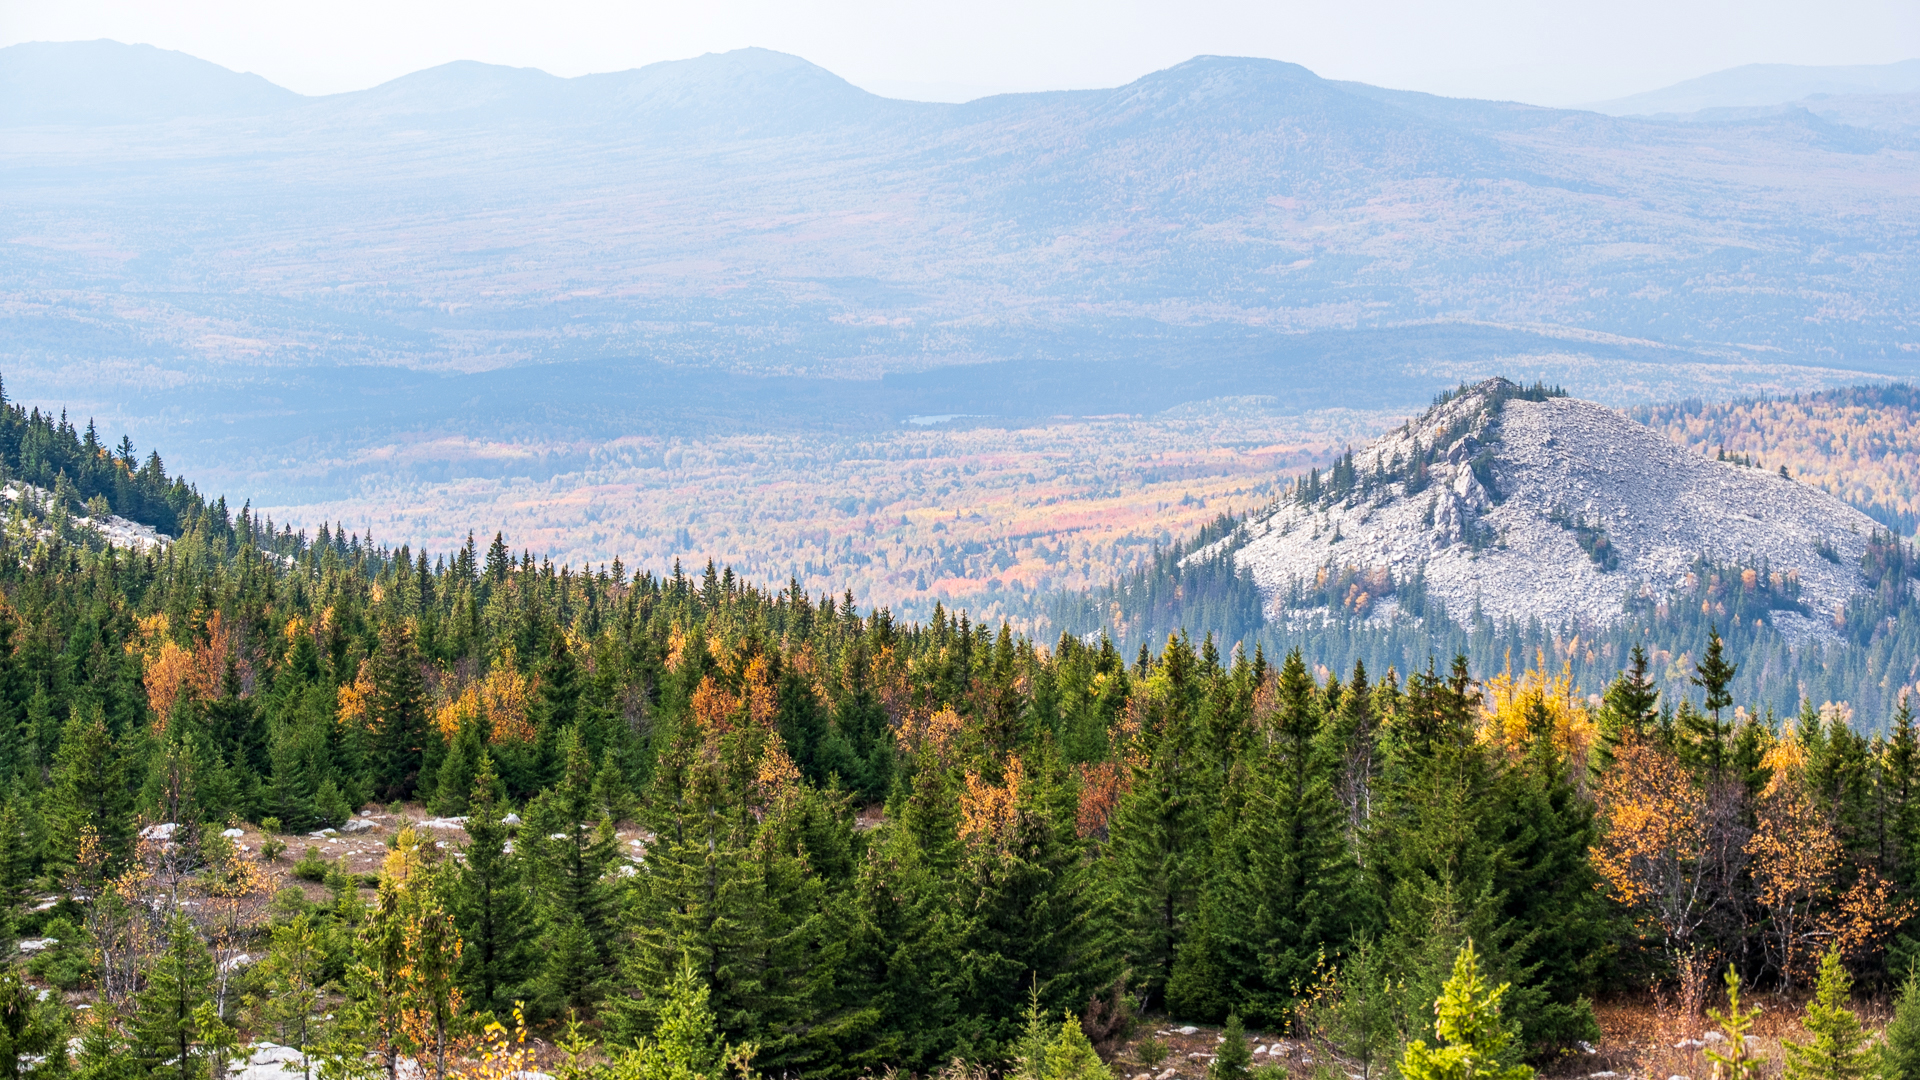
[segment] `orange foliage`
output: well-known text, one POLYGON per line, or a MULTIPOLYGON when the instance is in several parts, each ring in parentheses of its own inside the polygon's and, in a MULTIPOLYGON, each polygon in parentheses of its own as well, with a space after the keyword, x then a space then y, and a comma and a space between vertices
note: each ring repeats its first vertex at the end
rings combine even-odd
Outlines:
POLYGON ((984 780, 977 772, 969 771, 965 778, 965 789, 961 795, 960 838, 969 843, 1003 844, 1010 838, 1016 817, 1020 790, 1025 781, 1024 764, 1017 754, 1008 758, 1005 766, 1003 784, 995 785, 984 780))
POLYGON ((1720 450, 1756 456, 1769 471, 1784 464, 1794 477, 1859 505, 1878 504, 1899 513, 1920 512, 1920 414, 1897 400, 1873 401, 1843 390, 1783 400, 1732 402, 1701 407, 1667 406, 1646 410, 1646 421, 1691 450, 1711 456, 1720 450))
POLYGON ((370 703, 374 690, 370 661, 363 659, 352 683, 342 684, 338 690, 338 715, 340 723, 351 723, 366 727, 370 724, 370 703))
POLYGON ((208 615, 207 640, 189 649, 182 648, 169 636, 169 618, 162 612, 139 621, 137 633, 127 646, 129 650, 143 653, 144 679, 156 734, 164 732, 174 706, 180 701, 205 701, 220 697, 226 665, 234 649, 233 633, 225 626, 221 613, 216 610, 208 615))
POLYGON ((442 699, 431 709, 431 719, 443 738, 451 740, 465 724, 482 719, 486 720, 490 743, 529 743, 535 735, 527 710, 528 699, 536 684, 518 672, 514 650, 510 645, 503 648, 485 677, 456 688, 450 686, 444 689, 442 699))
POLYGON ((1656 923, 1670 947, 1684 944, 1701 921, 1705 887, 1701 866, 1709 844, 1707 797, 1671 755, 1652 745, 1631 741, 1621 746, 1596 795, 1606 827, 1600 842, 1589 851, 1593 863, 1618 901, 1656 923))
POLYGON ((1080 765, 1081 787, 1076 820, 1076 832, 1083 838, 1095 836, 1104 837, 1112 814, 1120 798, 1126 791, 1131 774, 1119 761, 1106 761, 1080 765))

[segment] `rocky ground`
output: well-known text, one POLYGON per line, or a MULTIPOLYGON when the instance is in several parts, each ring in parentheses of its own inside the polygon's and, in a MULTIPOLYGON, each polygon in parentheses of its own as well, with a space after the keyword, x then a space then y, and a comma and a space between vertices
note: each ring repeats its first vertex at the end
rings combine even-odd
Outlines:
MULTIPOLYGON (((1795 575, 1814 617, 1784 618, 1780 629, 1800 637, 1825 633, 1823 616, 1865 587, 1858 569, 1874 521, 1827 493, 1769 471, 1694 455, 1610 408, 1570 398, 1496 400, 1512 385, 1490 379, 1354 453, 1356 485, 1350 493, 1305 504, 1287 496, 1255 515, 1226 544, 1242 543, 1236 556, 1268 596, 1270 617, 1296 620, 1306 613, 1280 610, 1294 582, 1316 583, 1322 570, 1388 571, 1396 585, 1423 573, 1428 593, 1459 618, 1477 607, 1495 620, 1539 618, 1550 625, 1606 626, 1622 618, 1624 601, 1640 592, 1663 595, 1681 583, 1697 557, 1795 575), (1415 476, 1415 462, 1435 447, 1439 454, 1422 479, 1415 476), (1613 551, 1610 563, 1588 550, 1597 536, 1613 551)), ((1396 610, 1391 598, 1375 595, 1366 614, 1386 618, 1396 610)))

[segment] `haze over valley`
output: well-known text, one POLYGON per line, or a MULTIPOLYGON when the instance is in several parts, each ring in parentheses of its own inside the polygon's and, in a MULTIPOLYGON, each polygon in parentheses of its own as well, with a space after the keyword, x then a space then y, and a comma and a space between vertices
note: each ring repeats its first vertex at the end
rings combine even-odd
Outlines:
POLYGON ((15 400, 52 402, 157 447, 211 489, 243 492, 287 520, 340 520, 437 547, 458 541, 475 516, 509 526, 556 557, 653 565, 713 554, 773 576, 821 567, 817 588, 851 576, 881 602, 930 603, 925 565, 890 583, 835 563, 839 532, 794 524, 851 496, 906 546, 935 546, 912 522, 955 513, 1004 526, 1046 500, 1120 499, 1132 524, 1099 538, 1056 523, 1037 528, 1050 544, 1091 543, 1093 579, 1186 524, 1148 521, 1166 506, 1254 499, 1250 467, 1271 483, 1419 410, 1438 389, 1495 374, 1550 381, 1611 405, 1796 392, 1910 373, 1915 354, 1916 116, 1900 64, 1852 76, 1866 119, 1787 109, 1727 122, 1657 120, 1446 98, 1328 81, 1281 61, 1203 56, 1112 90, 1006 95, 955 106, 881 99, 797 57, 753 49, 574 79, 471 63, 449 64, 358 92, 310 99, 174 52, 97 41, 0 49, 5 320, 0 362, 15 400), (1028 491, 1023 449, 975 501, 860 465, 854 479, 799 466, 803 495, 740 515, 695 511, 685 494, 751 490, 769 437, 786 461, 912 459, 954 425, 1024 447, 1109 444, 1072 493, 1028 491), (1158 456, 1188 454, 1196 422, 1245 464, 1200 467, 1178 493, 1142 481, 1158 456), (1125 414, 1130 434, 1114 447, 1097 417, 1125 414))

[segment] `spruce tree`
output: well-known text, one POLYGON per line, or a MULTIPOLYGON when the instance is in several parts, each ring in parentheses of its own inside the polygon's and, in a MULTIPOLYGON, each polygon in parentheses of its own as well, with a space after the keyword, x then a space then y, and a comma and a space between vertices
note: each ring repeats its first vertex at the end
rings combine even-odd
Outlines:
POLYGON ((1910 972, 1895 1000, 1894 1012, 1885 1029, 1879 1052, 1879 1067, 1882 1080, 1920 1080, 1920 973, 1910 972))
POLYGON ((1721 778, 1728 766, 1730 725, 1722 719, 1722 710, 1733 703, 1730 688, 1737 667, 1725 659, 1723 642, 1716 628, 1711 628, 1706 650, 1689 681, 1706 692, 1701 706, 1706 712, 1687 711, 1683 714, 1685 758, 1713 778, 1721 778))
POLYGON ((1642 740, 1652 737, 1658 718, 1658 700, 1661 693, 1650 677, 1644 647, 1637 642, 1631 648, 1629 665, 1609 685, 1594 720, 1600 737, 1595 749, 1595 770, 1603 771, 1610 766, 1619 746, 1627 740, 1642 740))
POLYGON ((369 716, 373 729, 372 762, 376 793, 383 799, 402 799, 412 796, 421 778, 429 729, 426 713, 425 685, 412 629, 404 622, 393 620, 382 626, 372 669, 373 690, 369 704, 369 716))
POLYGON ((462 955, 461 981, 476 1009, 504 1017, 517 999, 521 1000, 534 965, 536 943, 526 929, 535 923, 534 908, 525 882, 522 856, 508 852, 510 828, 504 824, 490 755, 482 750, 468 804, 466 857, 460 869, 460 887, 454 895, 454 914, 465 945, 462 955))
POLYGON ((311 1080, 313 1069, 309 1049, 321 1036, 319 1016, 326 958, 322 939, 314 930, 310 913, 304 911, 272 928, 269 950, 262 967, 266 986, 257 1011, 282 1044, 302 1054, 301 1080, 311 1080))
POLYGON ((1785 1080, 1861 1080, 1874 1072, 1875 1055, 1870 1046, 1870 1035, 1862 1026, 1856 1014, 1848 1008, 1851 982, 1837 950, 1830 950, 1823 956, 1817 979, 1815 996, 1802 1015, 1802 1025, 1813 1038, 1805 1042, 1782 1040, 1786 1055, 1785 1080))
POLYGON ((1239 1015, 1235 1013, 1228 1017, 1213 1061, 1208 1070, 1209 1080, 1245 1080, 1250 1074, 1252 1054, 1247 1042, 1245 1027, 1239 1015))
POLYGON ((557 785, 536 797, 529 807, 525 842, 531 859, 532 883, 539 898, 541 919, 551 936, 541 979, 544 997, 557 1007, 587 1008, 598 999, 611 968, 616 896, 605 878, 616 857, 613 827, 594 804, 592 763, 576 727, 562 731, 558 744, 564 764, 557 785))
POLYGON ((213 958, 185 915, 175 914, 168 919, 165 950, 153 958, 145 972, 145 987, 138 995, 134 1022, 136 1054, 153 1077, 174 1080, 195 1080, 206 1075, 207 1059, 197 1051, 201 1041, 200 1025, 196 1023, 196 1012, 212 1004, 215 973, 213 958))
POLYGON ((10 966, 0 966, 0 1080, 51 1080, 66 1073, 68 1018, 58 999, 40 1000, 41 993, 28 983, 19 970, 10 966))
POLYGON ((1472 943, 1468 942, 1462 949, 1434 1007, 1437 1045, 1430 1049, 1423 1039, 1408 1043, 1399 1070, 1404 1080, 1532 1080, 1533 1069, 1511 1062, 1512 1031, 1501 1016, 1500 1001, 1509 988, 1506 984, 1489 989, 1480 969, 1472 943))
POLYGON ((132 835, 132 799, 128 787, 125 762, 120 749, 110 733, 101 710, 94 708, 84 718, 77 705, 63 732, 53 771, 52 816, 54 824, 54 854, 69 865, 79 856, 82 832, 94 831, 110 854, 120 857, 129 849, 132 835))
POLYGON ((1181 948, 1196 919, 1200 887, 1207 869, 1207 808, 1199 802, 1201 760, 1196 748, 1197 684, 1191 650, 1177 639, 1171 639, 1161 660, 1136 693, 1145 692, 1147 719, 1127 760, 1131 782, 1115 808, 1106 863, 1125 938, 1123 949, 1133 963, 1143 998, 1149 1007, 1162 1004, 1181 948))
POLYGON ((0 802, 0 956, 11 955, 18 938, 18 925, 29 890, 32 861, 29 846, 30 842, 16 800, 10 798, 0 802))

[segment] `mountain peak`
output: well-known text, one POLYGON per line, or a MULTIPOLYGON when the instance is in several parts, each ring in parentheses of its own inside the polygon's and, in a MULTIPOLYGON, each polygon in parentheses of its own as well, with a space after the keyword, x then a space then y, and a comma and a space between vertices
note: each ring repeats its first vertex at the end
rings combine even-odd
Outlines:
POLYGON ((1390 617, 1412 588, 1441 603, 1456 620, 1477 610, 1496 621, 1538 619, 1547 626, 1604 627, 1624 619, 1630 602, 1663 598, 1705 567, 1751 578, 1776 598, 1768 620, 1789 636, 1827 636, 1832 611, 1865 588, 1859 565, 1876 525, 1863 514, 1821 491, 1761 468, 1700 457, 1611 409, 1552 390, 1495 379, 1446 395, 1423 415, 1346 457, 1327 475, 1251 518, 1217 550, 1235 548, 1279 620, 1296 620, 1338 605, 1375 617, 1390 617))

